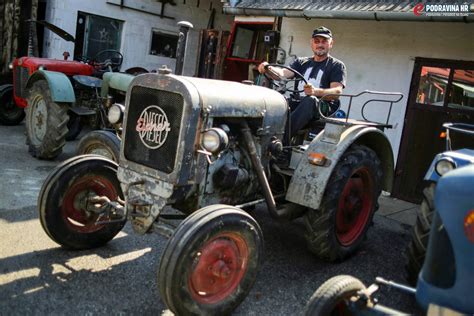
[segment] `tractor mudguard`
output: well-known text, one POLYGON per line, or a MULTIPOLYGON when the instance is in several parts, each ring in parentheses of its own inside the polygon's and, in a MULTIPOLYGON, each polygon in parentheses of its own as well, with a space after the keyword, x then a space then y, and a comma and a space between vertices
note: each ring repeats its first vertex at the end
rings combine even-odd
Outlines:
POLYGON ((39 70, 34 72, 28 80, 26 85, 26 89, 30 89, 32 87, 33 83, 39 80, 46 80, 48 84, 50 91, 52 101, 59 103, 73 103, 76 101, 75 96, 74 89, 70 80, 65 74, 59 72, 43 70, 39 70))
POLYGON ((136 76, 130 74, 122 73, 106 72, 108 73, 104 73, 103 78, 101 92, 101 97, 107 97, 109 88, 111 88, 125 92, 127 92, 129 86, 131 82, 136 76))
POLYGON ((381 161, 384 175, 383 177, 382 190, 391 191, 394 171, 394 164, 393 153, 390 142, 387 137, 382 131, 375 127, 368 127, 364 125, 354 125, 348 128, 341 125, 326 123, 325 130, 320 133, 310 144, 297 166, 290 182, 285 200, 314 209, 318 209, 323 198, 327 183, 331 175, 339 160, 346 150, 353 144, 363 145, 372 149, 377 155, 381 161), (327 160, 324 166, 310 165, 307 155, 311 153, 317 153, 325 155, 327 160))

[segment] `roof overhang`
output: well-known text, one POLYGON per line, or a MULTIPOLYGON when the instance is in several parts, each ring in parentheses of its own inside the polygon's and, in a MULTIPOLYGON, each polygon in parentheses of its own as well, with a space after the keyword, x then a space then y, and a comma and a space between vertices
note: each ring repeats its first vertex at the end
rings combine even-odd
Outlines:
POLYGON ((390 21, 436 22, 461 22, 468 23, 474 21, 474 13, 471 11, 464 16, 436 14, 431 15, 427 14, 415 15, 412 7, 405 4, 402 6, 393 4, 390 6, 381 7, 380 11, 378 5, 369 5, 364 8, 336 5, 316 5, 306 4, 306 1, 254 1, 231 1, 225 3, 223 9, 225 14, 233 15, 256 16, 291 17, 311 19, 311 18, 326 19, 361 20, 390 21))

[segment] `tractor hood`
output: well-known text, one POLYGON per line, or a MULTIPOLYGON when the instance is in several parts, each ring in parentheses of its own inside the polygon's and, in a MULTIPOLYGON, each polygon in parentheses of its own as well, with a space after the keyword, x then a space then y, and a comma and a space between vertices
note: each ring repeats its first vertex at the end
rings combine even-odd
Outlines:
POLYGON ((15 61, 17 64, 17 66, 24 67, 29 69, 30 75, 35 71, 41 67, 45 70, 51 71, 55 71, 63 73, 68 76, 77 75, 92 75, 94 71, 93 67, 87 64, 81 62, 75 61, 68 61, 64 60, 52 59, 33 57, 22 57, 15 61))

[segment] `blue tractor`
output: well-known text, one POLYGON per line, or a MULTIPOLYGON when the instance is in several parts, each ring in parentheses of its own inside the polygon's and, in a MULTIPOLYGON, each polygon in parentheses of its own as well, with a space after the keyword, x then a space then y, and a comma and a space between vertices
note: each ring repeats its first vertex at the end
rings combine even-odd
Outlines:
MULTIPOLYGON (((380 278, 376 278, 376 283, 366 288, 362 282, 354 277, 346 275, 335 276, 321 285, 313 295, 306 308, 306 315, 371 315, 400 314, 400 311, 379 304, 373 297, 381 284, 414 294, 419 305, 430 314, 435 312, 440 315, 449 310, 465 314, 474 314, 474 298, 472 292, 474 280, 474 273, 471 266, 474 261, 474 194, 474 165, 471 164, 449 172, 437 179, 437 184, 435 190, 434 208, 426 257, 415 289, 380 278)), ((452 129, 452 125, 446 126, 452 129)))
POLYGON ((406 250, 407 262, 405 269, 407 273, 407 280, 411 285, 415 285, 418 279, 418 275, 425 259, 429 236, 434 214, 434 194, 436 186, 441 176, 450 171, 457 168, 474 163, 474 150, 465 148, 461 149, 453 150, 452 145, 451 133, 460 133, 468 135, 474 135, 474 125, 459 123, 446 123, 442 126, 447 129, 443 136, 446 140, 446 151, 435 156, 424 178, 427 184, 423 192, 423 200, 417 215, 417 220, 412 230, 412 238, 406 250))

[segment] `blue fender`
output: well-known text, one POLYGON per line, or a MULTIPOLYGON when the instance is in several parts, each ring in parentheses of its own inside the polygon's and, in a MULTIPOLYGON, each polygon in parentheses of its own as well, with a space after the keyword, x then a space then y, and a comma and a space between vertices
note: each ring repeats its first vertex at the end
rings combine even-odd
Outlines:
POLYGON ((34 82, 41 80, 46 80, 48 84, 50 91, 51 97, 53 102, 68 103, 72 103, 76 102, 74 90, 71 81, 65 74, 58 72, 43 70, 38 70, 29 78, 26 85, 26 89, 30 89, 34 82))

